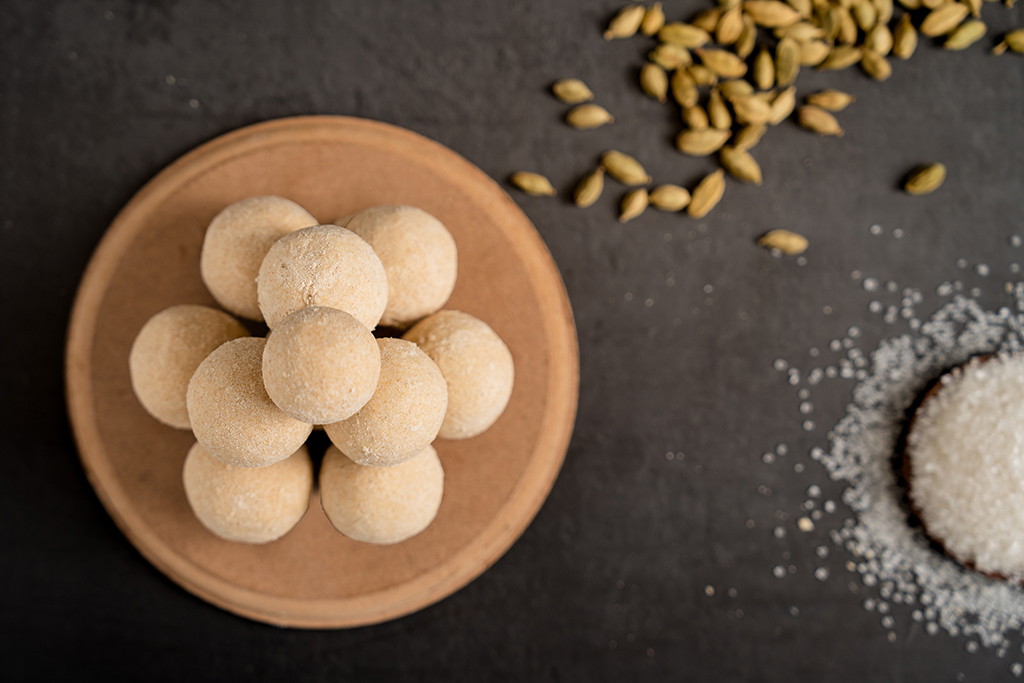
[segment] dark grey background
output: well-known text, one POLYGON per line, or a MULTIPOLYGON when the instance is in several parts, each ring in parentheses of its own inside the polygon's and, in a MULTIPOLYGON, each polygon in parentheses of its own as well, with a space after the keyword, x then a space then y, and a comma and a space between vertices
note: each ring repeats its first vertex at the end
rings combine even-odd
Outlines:
MULTIPOLYGON (((3 395, 0 476, 0 641, 5 680, 68 677, 157 680, 625 680, 876 681, 1005 680, 1019 652, 967 654, 963 638, 929 637, 899 609, 896 644, 861 603, 868 592, 843 570, 843 550, 820 562, 812 551, 846 515, 842 509, 807 536, 796 534, 791 521, 809 483, 820 483, 834 499, 841 491, 806 454, 841 416, 853 382, 831 381, 814 390, 816 430, 802 431, 795 389, 770 367, 776 356, 810 367, 806 354, 856 324, 865 330, 865 350, 906 325, 887 325, 865 308, 872 297, 849 278, 853 269, 924 290, 923 314, 938 306, 935 285, 956 278, 982 286, 985 305, 1002 305, 1012 234, 1024 230, 1024 57, 988 55, 993 36, 963 53, 948 53, 928 41, 882 85, 857 71, 801 74, 800 95, 831 85, 857 94, 857 103, 838 116, 847 133, 842 140, 818 138, 788 122, 773 130, 754 151, 766 175, 761 188, 730 182, 722 205, 704 221, 653 212, 623 226, 614 219, 623 189, 611 182, 595 208, 578 211, 566 197, 604 149, 615 147, 640 158, 658 181, 692 185, 714 162, 682 157, 669 144, 679 127, 677 110, 642 97, 634 81, 651 40, 604 42, 599 35, 618 2, 420 1, 398 2, 123 2, 7 0, 0 5, 0 203, 3 395), (544 237, 561 269, 576 314, 583 365, 579 417, 566 464, 546 505, 522 538, 494 567, 459 593, 417 614, 378 626, 334 633, 281 630, 228 615, 190 595, 153 569, 116 529, 83 477, 65 416, 61 352, 72 298, 90 253, 120 206, 161 168, 200 143, 240 126, 277 117, 311 113, 363 116, 404 126, 446 144, 502 182, 516 169, 540 170, 563 191, 557 199, 532 199, 510 190, 544 237), (569 74, 584 78, 618 119, 609 127, 582 134, 560 123, 566 108, 548 93, 550 82, 569 74), (781 226, 810 237, 807 265, 772 257, 752 244, 757 234, 781 226), (931 159, 948 163, 946 186, 930 197, 912 199, 896 189, 906 170, 931 159), (765 466, 760 454, 781 441, 791 447, 787 462, 765 466), (993 266, 988 279, 954 267, 959 257, 993 266), (770 574, 786 551, 799 571, 782 581, 770 574), (776 509, 791 515, 787 539, 772 537, 776 509), (826 583, 809 576, 819 564, 833 569, 826 583)), ((1023 23, 1021 10, 985 3, 993 35, 1023 23)), ((670 19, 688 18, 706 3, 666 2, 670 19)))

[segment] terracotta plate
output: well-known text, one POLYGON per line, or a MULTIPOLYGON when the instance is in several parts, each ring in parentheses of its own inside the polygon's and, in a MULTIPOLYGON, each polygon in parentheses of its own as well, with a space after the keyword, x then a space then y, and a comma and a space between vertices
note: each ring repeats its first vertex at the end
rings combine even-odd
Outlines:
POLYGON ((149 561, 193 594, 234 613, 278 625, 314 628, 348 627, 385 621, 420 609, 454 593, 494 563, 523 532, 544 501, 563 462, 575 417, 578 387, 578 350, 570 306, 555 264, 535 229, 511 199, 479 169, 448 149, 411 132, 381 123, 344 117, 303 117, 261 123, 217 138, 177 160, 143 188, 118 215, 95 252, 81 284, 71 318, 66 363, 69 411, 84 468, 101 501, 123 532, 149 561), (207 532, 191 514, 181 485, 181 469, 193 435, 161 425, 147 415, 132 394, 126 362, 134 335, 151 315, 175 303, 215 304, 199 278, 199 252, 207 223, 225 205, 247 197, 272 194, 288 196, 325 223, 377 203, 405 203, 426 209, 448 225, 459 247, 459 280, 448 307, 469 312, 487 321, 512 349, 517 383, 508 408, 493 428, 473 440, 436 442, 446 473, 444 500, 437 518, 425 532, 396 546, 382 547, 351 541, 332 529, 314 496, 304 520, 283 539, 261 547, 225 542, 207 532))

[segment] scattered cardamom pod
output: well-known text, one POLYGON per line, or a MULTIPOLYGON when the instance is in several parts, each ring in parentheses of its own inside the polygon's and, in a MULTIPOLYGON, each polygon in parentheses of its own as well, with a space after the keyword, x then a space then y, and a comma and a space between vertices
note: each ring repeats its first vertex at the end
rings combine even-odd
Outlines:
POLYGON ((694 81, 685 68, 679 68, 674 73, 670 81, 670 85, 673 97, 678 104, 684 107, 695 105, 699 98, 699 92, 694 81))
POLYGON ((972 16, 976 18, 980 18, 981 14, 981 8, 984 0, 964 0, 965 4, 967 4, 970 10, 972 16))
POLYGON ((698 48, 696 52, 705 66, 723 78, 739 78, 745 75, 747 71, 747 64, 734 53, 719 49, 710 49, 698 48))
POLYGON ((972 45, 984 37, 987 32, 987 26, 982 20, 975 19, 963 23, 952 32, 944 44, 945 48, 951 50, 962 50, 972 45))
POLYGON ((781 39, 776 47, 776 80, 779 86, 783 87, 791 85, 795 80, 800 70, 800 47, 797 41, 787 36, 781 39))
POLYGON ((731 136, 731 132, 727 130, 722 130, 715 128, 710 128, 703 130, 684 130, 676 137, 676 146, 681 152, 690 156, 707 156, 719 150, 731 136))
POLYGON ((863 48, 846 45, 835 46, 830 55, 817 67, 820 70, 841 70, 849 67, 861 61, 863 57, 863 48))
POLYGON ((687 71, 698 87, 713 86, 718 82, 718 75, 705 66, 698 64, 693 64, 687 67, 687 71))
POLYGON ((754 81, 759 90, 767 90, 773 87, 775 80, 775 64, 771 54, 766 47, 762 47, 754 62, 754 81))
POLYGON ((749 95, 731 99, 736 122, 740 124, 760 124, 767 123, 771 118, 771 105, 764 99, 756 95, 749 95))
POLYGON ((774 28, 791 25, 801 19, 801 14, 787 4, 776 0, 749 0, 743 3, 743 10, 751 16, 755 23, 766 28, 774 28))
POLYGON ((866 35, 863 46, 867 50, 872 51, 883 57, 889 54, 893 46, 893 34, 885 24, 879 23, 866 35))
POLYGON ((640 25, 640 32, 645 36, 654 36, 665 25, 665 15, 660 2, 657 2, 647 8, 640 25))
POLYGON ((796 100, 796 86, 791 86, 777 94, 771 105, 770 116, 768 122, 772 125, 777 125, 790 116, 795 108, 796 100))
POLYGON ((1017 29, 1007 33, 1004 37, 1004 41, 1013 52, 1024 53, 1024 29, 1017 29))
POLYGON ((669 84, 666 72, 658 65, 648 62, 643 65, 640 72, 640 83, 641 87, 646 94, 660 102, 666 102, 669 84))
POLYGON ((658 32, 658 39, 662 42, 678 45, 690 49, 699 48, 711 41, 708 32, 701 28, 680 22, 672 22, 664 25, 658 32))
POLYGON ((741 96, 753 94, 754 90, 752 85, 747 80, 732 79, 721 81, 717 86, 721 93, 726 99, 730 99, 741 96))
POLYGON ((604 33, 604 40, 628 38, 636 34, 640 27, 645 15, 646 11, 642 5, 634 4, 622 8, 610 22, 607 29, 604 33))
POLYGON ((723 196, 725 188, 724 171, 719 169, 702 179, 692 193, 692 199, 687 208, 688 214, 693 218, 699 219, 705 216, 716 206, 723 196))
POLYGON ((874 5, 868 0, 861 0, 852 6, 852 13, 860 29, 866 33, 870 31, 876 25, 878 17, 877 11, 874 5))
POLYGON ((997 44, 991 49, 991 53, 995 55, 1000 55, 1005 53, 1008 47, 1008 43, 1004 40, 997 44))
POLYGON ((566 122, 573 127, 580 130, 587 130, 597 128, 614 121, 614 117, 609 112, 599 105, 591 103, 574 106, 566 115, 566 122))
POLYGON ((816 66, 820 64, 827 58, 831 51, 831 47, 826 43, 820 40, 807 41, 809 42, 800 43, 800 59, 799 61, 801 66, 816 66))
POLYGON ((584 177, 577 186, 574 192, 574 200, 576 205, 581 208, 586 208, 592 206, 599 198, 603 192, 604 182, 604 169, 599 167, 584 177))
POLYGON ((719 153, 721 166, 738 180, 760 186, 762 182, 762 175, 760 167, 751 154, 746 150, 731 146, 724 146, 719 153))
POLYGON ((624 223, 641 215, 646 209, 649 202, 647 189, 641 188, 637 188, 626 193, 622 200, 620 207, 620 213, 619 222, 624 223))
POLYGON ((940 163, 932 163, 918 168, 910 174, 904 186, 905 191, 909 194, 914 195, 922 195, 931 193, 940 187, 944 181, 946 176, 946 167, 940 163))
POLYGON ((906 12, 897 24, 894 33, 894 42, 892 53, 897 57, 901 59, 906 60, 910 58, 916 50, 918 39, 917 32, 910 19, 910 15, 906 12))
POLYGON ((751 55, 755 47, 757 36, 757 29, 756 25, 748 15, 743 14, 743 29, 739 37, 734 46, 734 50, 741 59, 745 59, 751 55))
POLYGON ((704 109, 698 104, 688 107, 682 107, 682 116, 683 120, 691 130, 706 130, 709 126, 709 119, 704 109))
POLYGON ((892 17, 894 8, 893 5, 893 0, 872 0, 873 3, 877 11, 877 18, 878 24, 887 25, 892 17))
POLYGON ((767 129, 765 124, 751 124, 746 126, 736 133, 733 142, 733 146, 739 149, 744 149, 748 150, 754 147, 760 141, 767 129))
POLYGON ((891 75, 892 71, 891 66, 885 58, 870 50, 864 50, 861 65, 864 71, 870 76, 876 80, 881 81, 887 80, 891 75))
POLYGON ((689 66, 692 62, 692 58, 689 52, 686 48, 676 45, 665 43, 661 43, 653 51, 648 54, 648 59, 652 62, 667 70, 673 70, 677 68, 689 66))
POLYGON ((611 150, 604 153, 601 158, 601 166, 615 179, 627 185, 642 185, 650 182, 651 178, 647 173, 644 168, 637 160, 630 156, 615 150, 611 150))
POLYGON ((852 45, 856 43, 858 35, 858 26, 850 10, 845 7, 841 6, 838 8, 840 20, 840 27, 838 41, 843 44, 852 45))
POLYGON ((803 253, 808 248, 809 244, 808 240, 803 236, 787 230, 781 229, 776 229, 768 232, 762 236, 757 241, 758 245, 768 249, 776 249, 786 255, 797 255, 803 253))
POLYGON ((826 5, 820 14, 820 18, 822 29, 824 33, 823 39, 829 43, 834 42, 838 37, 841 31, 842 21, 842 16, 837 6, 831 5, 826 5))
POLYGON ((718 22, 725 9, 721 7, 717 7, 701 11, 693 20, 691 24, 701 29, 710 34, 715 31, 718 22))
POLYGON ((787 0, 787 3, 796 10, 803 17, 809 17, 813 14, 814 4, 811 0, 787 0))
POLYGON ((510 178, 510 182, 515 186, 527 194, 533 196, 554 196, 557 192, 548 179, 542 175, 531 172, 520 171, 513 174, 510 178))
POLYGON ((847 93, 833 89, 829 89, 807 96, 806 100, 808 104, 814 105, 831 112, 837 112, 843 110, 855 101, 855 97, 847 93))
POLYGON ((807 21, 801 21, 790 26, 778 28, 774 31, 774 35, 779 39, 788 36, 800 42, 821 39, 824 35, 823 29, 807 21))
POLYGON ((836 119, 833 115, 821 108, 813 105, 806 105, 801 107, 797 111, 798 121, 801 126, 822 135, 830 135, 839 137, 843 136, 844 132, 836 119))
POLYGON ((920 25, 920 33, 928 37, 935 37, 951 33, 965 19, 969 12, 968 6, 958 2, 952 2, 931 10, 920 25))
POLYGON ((578 104, 590 101, 595 97, 592 92, 583 81, 573 78, 566 78, 553 83, 552 90, 555 96, 560 100, 568 104, 578 104))
POLYGON ((648 198, 651 206, 659 210, 673 212, 678 212, 685 208, 691 201, 691 196, 689 191, 677 185, 671 184, 663 184, 653 189, 649 194, 648 198))
POLYGON ((716 88, 710 91, 707 106, 709 119, 712 126, 717 129, 727 131, 732 128, 732 117, 723 99, 720 89, 716 88))
POLYGON ((716 42, 721 45, 732 45, 738 40, 743 28, 742 8, 737 4, 736 6, 723 13, 718 22, 715 32, 716 42))

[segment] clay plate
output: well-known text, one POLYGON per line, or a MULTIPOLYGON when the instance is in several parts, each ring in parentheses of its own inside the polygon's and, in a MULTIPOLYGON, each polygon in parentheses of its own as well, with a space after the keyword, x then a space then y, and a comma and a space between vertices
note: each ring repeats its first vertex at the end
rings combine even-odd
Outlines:
POLYGON ((352 627, 397 618, 439 601, 476 578, 511 546, 539 510, 561 467, 573 427, 578 394, 578 348, 569 300, 554 262, 533 225, 496 183, 459 155, 412 132, 381 123, 345 117, 300 117, 257 124, 219 137, 175 161, 138 192, 114 220, 89 263, 72 312, 66 358, 68 406, 84 470, 102 502, 124 534, 151 563, 190 592, 233 613, 277 625, 310 628, 352 627), (147 415, 132 394, 126 366, 134 335, 151 315, 175 303, 215 304, 199 278, 199 253, 206 225, 228 203, 268 193, 289 197, 326 223, 377 203, 404 203, 424 208, 448 225, 459 247, 459 280, 448 306, 482 317, 507 342, 516 363, 516 383, 508 409, 489 431, 473 440, 436 442, 446 475, 444 499, 435 522, 419 536, 390 547, 373 546, 349 540, 330 527, 314 492, 307 515, 285 538, 261 547, 223 541, 203 529, 188 507, 180 479, 185 454, 194 441, 191 433, 163 426, 147 415))

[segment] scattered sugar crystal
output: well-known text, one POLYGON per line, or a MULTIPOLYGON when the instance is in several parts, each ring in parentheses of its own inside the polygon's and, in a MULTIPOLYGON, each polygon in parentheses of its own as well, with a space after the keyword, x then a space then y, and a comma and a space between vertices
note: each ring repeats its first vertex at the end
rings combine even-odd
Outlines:
POLYGON ((866 598, 863 603, 863 608, 867 611, 874 611, 877 605, 877 601, 872 598, 866 598))
POLYGON ((868 306, 869 312, 877 314, 882 312, 884 308, 883 304, 878 301, 871 301, 868 306))
POLYGON ((911 619, 916 622, 921 622, 924 618, 923 614, 921 610, 914 610, 911 614, 911 619))
POLYGON ((804 465, 800 463, 796 463, 793 468, 795 472, 800 473, 804 471, 804 465))
POLYGON ((816 428, 816 424, 811 420, 805 420, 802 424, 803 429, 806 431, 812 431, 816 428))
POLYGON ((807 490, 807 495, 812 498, 816 498, 820 497, 822 492, 820 487, 817 485, 811 485, 807 490))
POLYGON ((884 322, 890 324, 895 323, 897 319, 898 314, 898 310, 896 306, 890 306, 886 308, 886 312, 883 318, 884 322))
POLYGON ((802 517, 798 519, 797 524, 799 530, 806 533, 814 530, 814 525, 811 519, 807 517, 802 517))
POLYGON ((968 641, 966 645, 965 644, 965 649, 968 653, 973 654, 977 653, 979 649, 979 644, 975 641, 968 641))
POLYGON ((956 260, 955 264, 958 269, 963 269, 967 268, 968 264, 968 259, 960 258, 956 260))
POLYGON ((925 627, 926 634, 933 636, 939 633, 939 625, 934 622, 928 622, 925 627))
POLYGON ((897 292, 899 288, 898 284, 894 281, 887 281, 885 285, 886 291, 893 293, 897 292))
POLYGON ((1016 273, 1020 272, 1020 265, 1017 263, 1011 263, 1009 266, 1009 271, 1012 273, 1016 273))
POLYGON ((799 611, 798 607, 794 606, 789 607, 789 612, 791 616, 795 617, 799 616, 799 611))
POLYGON ((1016 662, 1011 665, 1010 670, 1012 674, 1016 677, 1020 678, 1024 672, 1024 664, 1018 663, 1020 662, 1016 662))
POLYGON ((788 447, 785 443, 781 443, 776 446, 775 451, 777 455, 783 456, 787 455, 788 451, 788 447))
POLYGON ((978 276, 985 277, 990 274, 990 267, 986 264, 980 263, 975 266, 975 272, 978 276))
POLYGON ((853 270, 850 274, 850 278, 855 281, 860 279, 863 275, 861 271, 859 270, 853 270))
POLYGON ((801 414, 809 414, 813 412, 813 404, 809 402, 805 401, 800 404, 799 409, 801 414))
POLYGON ((978 287, 973 287, 970 291, 971 296, 976 298, 981 296, 982 292, 982 290, 978 287))
POLYGON ((786 534, 784 527, 780 526, 776 526, 773 531, 775 538, 780 539, 785 538, 786 534))
POLYGON ((880 285, 878 278, 872 277, 868 277, 863 280, 862 286, 864 290, 869 292, 873 292, 878 290, 880 285))
POLYGON ((710 597, 715 595, 715 588, 711 585, 707 585, 704 590, 705 594, 710 597))
POLYGON ((835 502, 831 500, 828 500, 824 503, 823 508, 825 512, 831 514, 835 512, 836 506, 835 502))
POLYGON ((781 579, 785 577, 787 573, 785 567, 779 565, 774 567, 772 571, 773 574, 776 578, 781 579))
POLYGON ((798 391, 797 395, 800 400, 807 400, 810 396, 810 390, 806 388, 803 388, 798 391))
POLYGON ((895 619, 890 615, 886 615, 881 618, 880 622, 883 627, 887 629, 892 629, 895 625, 895 619))
POLYGON ((815 552, 818 557, 823 559, 829 555, 829 548, 826 546, 818 546, 815 550, 815 552))
POLYGON ((899 228, 895 228, 892 232, 892 236, 896 239, 900 239, 904 236, 904 232, 903 230, 899 228))
POLYGON ((763 462, 767 464, 772 464, 775 460, 775 455, 770 452, 765 452, 762 457, 763 462))
POLYGON ((819 384, 824 374, 821 368, 815 367, 811 371, 807 378, 807 383, 812 386, 819 384))
POLYGON ((774 360, 773 367, 774 369, 781 372, 786 370, 788 367, 788 362, 781 358, 774 360))
POLYGON ((808 353, 810 357, 815 358, 819 356, 820 355, 820 351, 817 347, 813 347, 809 349, 808 353))
POLYGON ((875 235, 880 235, 883 231, 882 225, 875 224, 869 227, 870 234, 875 235))
POLYGON ((1014 247, 1020 247, 1024 243, 1024 239, 1021 238, 1021 236, 1015 234, 1010 236, 1009 240, 1009 244, 1014 247))

